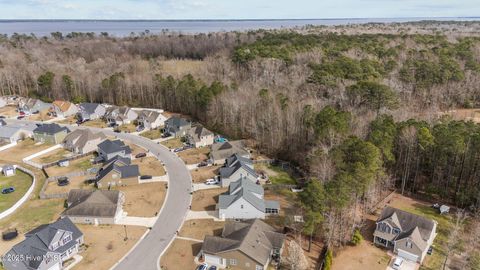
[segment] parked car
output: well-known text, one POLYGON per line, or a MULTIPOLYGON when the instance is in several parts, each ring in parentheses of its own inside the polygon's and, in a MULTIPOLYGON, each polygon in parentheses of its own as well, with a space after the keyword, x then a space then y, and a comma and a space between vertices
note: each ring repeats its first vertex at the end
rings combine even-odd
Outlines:
POLYGON ((201 162, 196 166, 199 167, 204 167, 208 165, 208 162, 207 161, 203 161, 201 162))
POLYGON ((7 194, 11 193, 15 191, 15 188, 13 187, 10 187, 2 189, 2 194, 7 194))
POLYGON ((216 179, 209 179, 205 181, 205 184, 208 185, 214 185, 219 183, 220 182, 216 179))
POLYGON ((141 158, 146 157, 146 153, 137 153, 139 154, 135 155, 135 158, 141 158))
POLYGON ((18 236, 18 232, 16 228, 12 228, 14 229, 9 229, 3 232, 2 233, 2 238, 4 241, 8 241, 14 239, 18 236))
POLYGON ((140 180, 148 180, 154 178, 150 175, 142 175, 141 177, 140 175, 140 180))
POLYGON ((433 246, 430 246, 427 252, 428 255, 432 255, 433 253, 433 246))
POLYGON ((69 179, 66 177, 60 177, 62 178, 58 178, 57 181, 57 185, 60 186, 65 186, 69 185, 69 179))
POLYGON ((394 260, 392 267, 394 269, 399 270, 402 265, 404 260, 402 258, 398 257, 394 260))
POLYGON ((208 264, 206 263, 204 263, 200 265, 197 269, 198 270, 207 270, 208 268, 208 264))
POLYGON ((20 120, 26 117, 23 115, 21 115, 16 118, 19 120, 20 120))
POLYGON ((168 132, 164 132, 166 133, 163 133, 161 137, 164 138, 170 137, 172 135, 168 132))
POLYGON ((182 147, 174 149, 174 152, 180 152, 184 150, 184 149, 185 148, 182 147))
POLYGON ((208 269, 211 270, 217 270, 217 267, 216 266, 212 266, 208 269))

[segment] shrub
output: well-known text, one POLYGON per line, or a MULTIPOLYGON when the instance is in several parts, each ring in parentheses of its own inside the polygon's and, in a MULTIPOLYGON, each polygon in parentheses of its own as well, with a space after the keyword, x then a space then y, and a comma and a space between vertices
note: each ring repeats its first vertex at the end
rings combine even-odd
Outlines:
POLYGON ((352 235, 352 240, 351 240, 354 245, 358 245, 362 242, 363 238, 363 237, 358 229, 357 228, 354 232, 353 237, 352 235))
POLYGON ((332 266, 333 258, 333 254, 331 250, 332 249, 328 249, 326 255, 325 261, 324 263, 323 270, 330 270, 332 266))

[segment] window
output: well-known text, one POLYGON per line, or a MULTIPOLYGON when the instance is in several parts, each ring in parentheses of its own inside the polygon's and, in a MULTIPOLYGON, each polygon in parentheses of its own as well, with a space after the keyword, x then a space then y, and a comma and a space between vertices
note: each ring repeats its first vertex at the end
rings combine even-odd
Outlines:
POLYGON ((235 259, 230 259, 230 265, 237 265, 237 260, 235 259))
POLYGON ((394 228, 393 231, 394 234, 399 234, 400 232, 400 230, 396 228, 394 228))
POLYGON ((64 244, 65 244, 71 241, 72 239, 71 235, 68 235, 64 238, 63 243, 64 244))
POLYGON ((266 213, 269 214, 278 214, 278 209, 266 208, 266 213))
POLYGON ((409 239, 408 241, 407 239, 406 243, 406 247, 408 248, 412 248, 412 244, 409 239))
POLYGON ((244 205, 241 205, 241 209, 244 209, 244 205))

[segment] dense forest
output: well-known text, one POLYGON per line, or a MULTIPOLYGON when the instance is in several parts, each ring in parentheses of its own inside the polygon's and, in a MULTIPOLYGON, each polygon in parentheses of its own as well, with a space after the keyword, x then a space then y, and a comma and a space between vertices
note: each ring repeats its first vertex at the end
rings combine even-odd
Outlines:
POLYGON ((186 35, 167 32, 157 35, 145 33, 122 38, 87 33, 53 34, 49 37, 38 38, 32 35, 17 35, 0 37, 0 95, 16 94, 50 100, 61 98, 79 102, 85 101, 114 103, 119 105, 150 106, 191 115, 210 128, 234 138, 253 138, 261 151, 278 158, 291 161, 306 170, 309 178, 302 201, 308 214, 307 231, 324 233, 331 243, 345 243, 356 226, 358 204, 365 212, 379 200, 381 193, 395 186, 404 193, 420 194, 426 198, 435 198, 469 209, 480 206, 480 126, 471 122, 455 120, 442 113, 453 108, 474 108, 480 106, 480 40, 479 23, 423 23, 328 27, 312 27, 290 30, 221 33, 186 35))

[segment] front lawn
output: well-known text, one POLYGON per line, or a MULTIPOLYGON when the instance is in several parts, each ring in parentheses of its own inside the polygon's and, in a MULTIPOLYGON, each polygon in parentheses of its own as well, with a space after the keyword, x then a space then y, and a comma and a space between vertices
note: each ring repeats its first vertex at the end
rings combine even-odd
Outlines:
POLYGON ((173 138, 162 142, 160 143, 170 149, 174 149, 176 148, 183 147, 183 141, 182 143, 181 138, 173 138))
POLYGON ((124 124, 118 127, 117 126, 117 130, 119 130, 121 132, 129 133, 136 132, 136 126, 134 124, 130 123, 131 124, 124 124))
POLYGON ((165 183, 161 182, 154 182, 128 186, 118 186, 113 188, 121 191, 125 194, 125 201, 123 209, 129 216, 148 217, 154 217, 160 210, 163 205, 164 200, 166 196, 166 192, 165 183))
POLYGON ((81 124, 83 126, 99 128, 106 128, 107 126, 107 124, 101 119, 97 119, 93 120, 90 120, 85 122, 81 124))
POLYGON ((151 140, 153 140, 161 138, 162 134, 162 133, 160 129, 155 129, 153 130, 149 130, 141 133, 140 136, 142 136, 151 140))
POLYGON ((26 192, 32 184, 32 180, 31 176, 19 170, 16 170, 16 175, 7 177, 2 174, 0 177, 0 190, 4 188, 11 187, 15 188, 15 192, 8 194, 0 194, 0 212, 4 211, 14 205, 26 192))
POLYGON ((178 155, 186 164, 195 164, 199 163, 208 159, 208 155, 210 152, 210 148, 208 147, 204 147, 200 148, 194 148, 179 152, 178 155))
POLYGON ((134 159, 132 163, 137 165, 139 166, 139 170, 141 175, 162 176, 166 174, 165 170, 162 164, 157 158, 153 157, 144 157, 142 158, 134 159))

